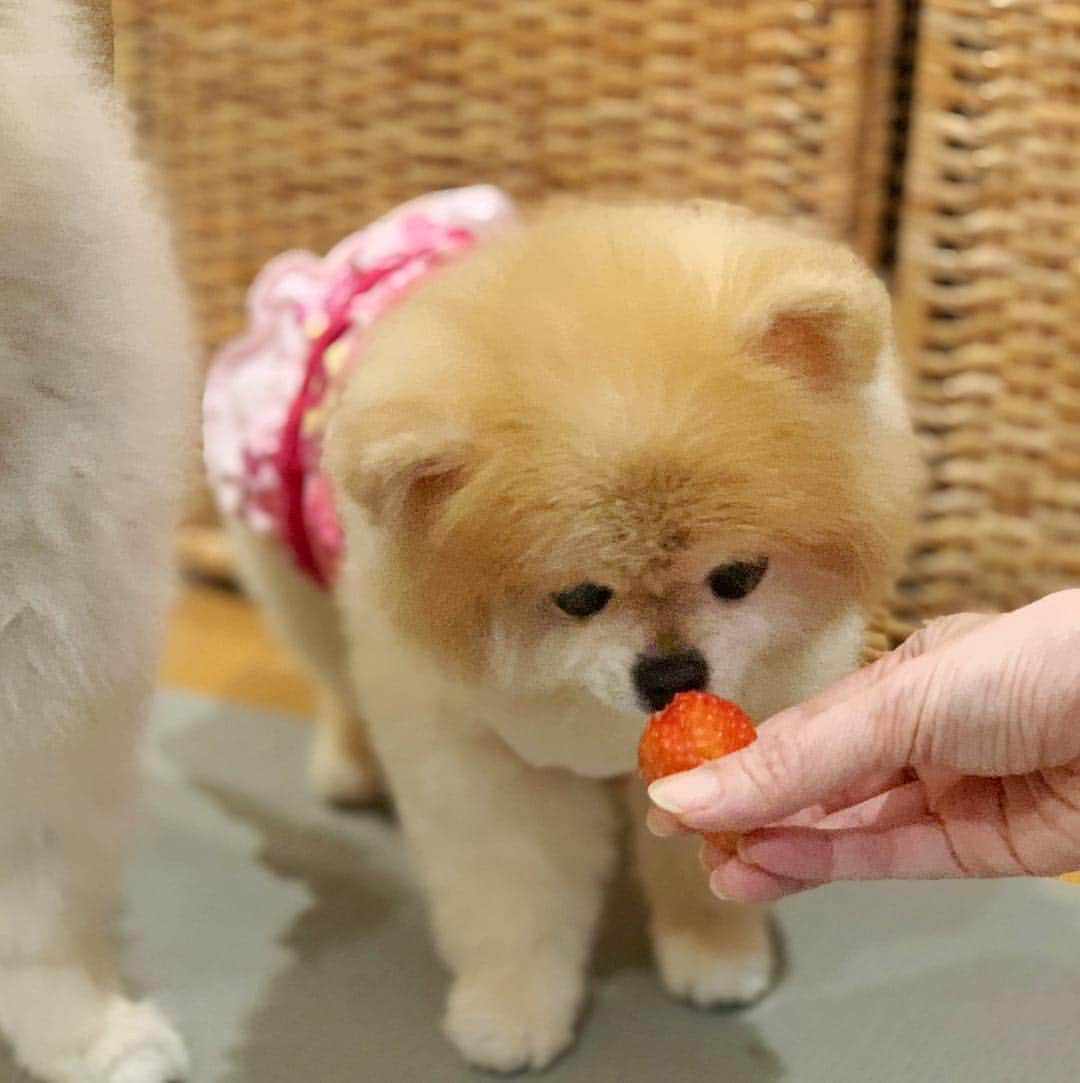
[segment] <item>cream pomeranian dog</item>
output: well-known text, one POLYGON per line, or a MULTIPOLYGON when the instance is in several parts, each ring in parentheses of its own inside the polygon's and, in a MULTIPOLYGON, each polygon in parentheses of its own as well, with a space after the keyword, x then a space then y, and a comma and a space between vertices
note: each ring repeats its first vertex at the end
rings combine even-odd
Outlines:
POLYGON ((701 1005, 750 1003, 768 990, 776 970, 767 913, 710 898, 692 839, 656 840, 644 830, 645 789, 633 775, 643 716, 685 689, 707 688, 738 702, 758 720, 809 696, 857 665, 868 608, 889 583, 906 537, 918 472, 893 349, 888 298, 882 284, 843 247, 797 234, 725 205, 567 205, 493 237, 423 282, 365 331, 362 355, 332 410, 323 461, 343 527, 344 557, 331 595, 232 508, 231 523, 245 579, 321 686, 323 711, 311 769, 319 789, 332 799, 361 801, 387 783, 428 895, 435 942, 452 975, 444 1030, 470 1063, 498 1070, 543 1067, 570 1045, 584 996, 591 942, 617 843, 612 780, 624 779, 659 972, 671 994, 701 1005))
POLYGON ((133 813, 137 737, 148 705, 169 585, 169 528, 181 486, 184 403, 191 390, 185 313, 165 231, 151 203, 117 106, 92 64, 71 9, 59 0, 0 0, 0 1027, 23 1066, 42 1079, 67 1083, 167 1083, 184 1075, 185 1052, 170 1026, 151 1005, 128 1000, 117 975, 109 925, 117 900, 123 852, 133 813))

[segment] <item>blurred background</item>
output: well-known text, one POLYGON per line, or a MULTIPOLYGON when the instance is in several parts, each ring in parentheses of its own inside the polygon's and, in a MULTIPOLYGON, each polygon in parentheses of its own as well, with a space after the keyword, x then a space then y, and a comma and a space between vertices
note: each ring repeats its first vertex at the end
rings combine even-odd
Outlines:
MULTIPOLYGON (((135 108, 144 146, 172 200, 183 266, 193 292, 204 358, 242 327, 244 291, 263 262, 285 248, 320 251, 396 203, 431 188, 493 182, 526 201, 554 192, 727 198, 849 241, 891 282, 915 417, 932 474, 917 538, 894 601, 876 622, 873 650, 900 639, 927 616, 958 609, 1011 607, 1080 579, 1080 4, 1066 0, 480 0, 112 0, 85 0, 95 11, 117 81, 135 108)), ((182 602, 167 668, 190 648, 207 662, 242 655, 225 679, 302 704, 304 693, 287 679, 237 596, 193 589, 182 602)), ((197 476, 179 550, 186 570, 217 583, 231 582, 229 553, 197 476)))

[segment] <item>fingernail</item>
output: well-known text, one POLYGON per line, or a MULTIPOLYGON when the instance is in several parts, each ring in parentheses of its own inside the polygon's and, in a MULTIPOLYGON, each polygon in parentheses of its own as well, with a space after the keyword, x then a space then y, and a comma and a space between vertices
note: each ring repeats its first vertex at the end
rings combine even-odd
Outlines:
POLYGON ((717 899, 727 902, 733 901, 730 896, 725 893, 720 886, 720 877, 718 872, 714 872, 709 879, 709 887, 711 892, 717 899))
POLYGON ((705 842, 700 848, 698 854, 698 860, 705 871, 711 874, 717 871, 720 866, 727 863, 731 856, 730 854, 722 853, 718 853, 715 848, 705 842))
POLYGON ((654 836, 661 838, 667 838, 680 833, 677 823, 673 822, 669 814, 657 809, 651 809, 646 813, 646 827, 654 836))
POLYGON ((715 788, 709 776, 697 771, 693 771, 681 776, 656 782, 649 789, 649 798, 659 807, 675 815, 681 815, 693 808, 706 804, 715 794, 715 788))

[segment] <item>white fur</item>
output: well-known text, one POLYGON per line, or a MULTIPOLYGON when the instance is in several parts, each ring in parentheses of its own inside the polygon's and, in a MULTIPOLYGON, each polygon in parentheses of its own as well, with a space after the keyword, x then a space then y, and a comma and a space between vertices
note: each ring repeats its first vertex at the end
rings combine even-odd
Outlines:
POLYGON ((383 794, 383 780, 374 754, 369 751, 348 668, 347 646, 334 596, 317 586, 286 559, 276 540, 254 533, 226 515, 234 558, 245 583, 260 605, 274 633, 301 659, 315 680, 318 697, 318 722, 308 759, 308 775, 314 790, 326 801, 344 806, 369 803, 383 794))
MULTIPOLYGON (((363 709, 380 760, 394 783, 395 800, 430 902, 436 944, 454 976, 443 1029, 470 1062, 498 1071, 544 1067, 570 1044, 585 991, 585 972, 604 887, 614 859, 614 810, 604 778, 630 773, 642 716, 633 704, 620 711, 564 673, 553 691, 538 677, 524 693, 512 684, 464 685, 404 642, 375 603, 374 564, 363 560, 372 529, 361 515, 345 509, 351 556, 341 588, 350 635, 353 692, 363 709)), ((766 993, 776 966, 766 912, 759 908, 719 904, 709 895, 692 840, 655 840, 645 831, 643 789, 635 779, 629 785, 639 869, 650 905, 652 939, 662 980, 671 994, 701 1006, 750 1003, 766 993)), ((767 666, 752 683, 740 668, 738 690, 761 717, 810 695, 855 666, 862 641, 864 622, 856 610, 831 611, 804 579, 802 601, 782 601, 783 560, 776 595, 742 617, 727 614, 728 646, 737 652, 739 635, 747 635, 742 667, 761 661, 767 666), (768 641, 768 620, 775 619, 776 639, 768 641)), ((339 635, 330 598, 293 591, 297 579, 284 554, 233 524, 244 578, 269 605, 275 623, 291 622, 290 642, 314 673, 321 672, 316 657, 339 635)), ((592 657, 629 687, 629 655, 601 643, 592 657)), ((531 656, 536 670, 548 669, 543 656, 531 656)), ((709 646, 710 658, 719 658, 723 644, 709 646)))
MULTIPOLYGON (((631 772, 641 724, 641 709, 615 710, 587 693, 566 688, 544 695, 459 685, 402 642, 390 625, 361 603, 350 605, 353 670, 380 758, 394 782, 395 796, 431 900, 436 938, 455 977, 445 1029, 469 1061, 488 1068, 541 1067, 573 1039, 567 1015, 578 1004, 602 889, 613 855, 606 786, 581 775, 610 776, 631 772), (490 974, 490 997, 462 999, 457 990, 483 981, 490 974), (549 988, 553 967, 563 977, 560 998, 549 988), (523 986, 513 998, 500 991, 501 983, 523 986)), ((646 835, 640 782, 630 781, 640 875, 650 904, 652 939, 662 979, 671 994, 702 1006, 749 1003, 766 992, 776 970, 766 912, 758 907, 720 906, 709 894, 692 839, 669 845, 646 835)), ((809 695, 855 666, 863 628, 859 616, 848 612, 819 628, 794 621, 790 632, 805 634, 800 649, 782 633, 766 677, 739 686, 760 717, 809 695)), ((363 563, 355 559, 341 588, 351 600, 372 596, 363 563)), ((349 538, 361 538, 366 527, 349 515, 349 538)), ((754 641, 745 657, 760 657, 766 644, 754 641)))
MULTIPOLYGON (((369 487, 339 494, 348 551, 337 596, 346 634, 342 641, 333 605, 309 588, 301 592, 286 557, 235 526, 242 573, 285 637, 316 676, 326 672, 325 645, 333 643, 332 685, 355 723, 365 718, 429 898, 435 941, 453 976, 443 1029, 469 1061, 491 1069, 542 1068, 570 1044, 581 1000, 592 935, 614 854, 615 813, 607 780, 632 773, 643 716, 633 685, 633 666, 641 654, 673 639, 705 653, 713 691, 737 700, 758 720, 806 698, 855 667, 865 631, 860 596, 851 583, 774 539, 751 539, 742 524, 727 537, 714 530, 697 550, 683 553, 586 621, 560 614, 548 592, 526 601, 511 592, 495 600, 484 638, 486 657, 468 679, 418 643, 385 597, 394 517, 402 510, 381 489, 403 475, 394 466, 403 444, 393 435, 378 447, 389 470, 365 460, 365 439, 357 426, 355 460, 382 486, 373 502, 369 487), (753 593, 733 604, 716 599, 707 587, 710 570, 728 561, 768 555, 768 572, 753 593)), ((700 1005, 749 1003, 762 996, 775 977, 775 959, 766 910, 716 901, 708 892, 693 840, 657 841, 645 834, 643 788, 636 779, 629 786, 637 861, 650 909, 650 929, 661 978, 671 994, 700 1005)), ((385 392, 384 382, 431 387, 432 377, 409 372, 426 340, 426 316, 419 299, 397 313, 415 332, 392 357, 366 357, 347 393, 342 433, 350 434, 349 395, 357 418, 385 392)), ((884 349, 872 382, 852 395, 858 416, 852 439, 873 439, 867 418, 883 429, 907 430, 889 348, 884 349)), ((447 388, 455 388, 454 362, 467 368, 471 356, 438 337, 426 356, 447 388)), ((705 259, 716 237, 684 224, 679 250, 693 266, 705 259)), ((562 407, 600 415, 591 394, 568 394, 562 407)), ((646 370, 645 385, 671 374, 658 368, 646 370)), ((492 310, 493 325, 514 316, 492 310)), ((324 760, 319 777, 334 777, 324 760)), ((906 478, 907 459, 895 465, 906 478)), ((444 612, 432 604, 432 622, 444 612)))
POLYGON ((125 1000, 115 966, 109 928, 135 796, 136 742, 150 693, 169 585, 169 530, 181 484, 183 438, 189 435, 190 357, 182 295, 164 228, 152 206, 116 104, 85 57, 67 5, 57 0, 0 0, 0 583, 0 1025, 23 1065, 43 1079, 68 1083, 163 1083, 182 1077, 187 1063, 180 1041, 154 1008, 125 1000))
MULTIPOLYGON (((406 648, 377 612, 367 611, 371 621, 351 621, 353 670, 371 728, 377 754, 394 783, 394 799, 428 896, 436 944, 454 977, 444 1027, 468 1061, 501 1071, 543 1067, 569 1045, 585 991, 585 972, 605 884, 614 860, 614 815, 605 786, 570 772, 534 767, 514 752, 495 734, 493 722, 522 706, 511 699, 484 701, 406 648)), ((364 587, 351 577, 342 590, 364 587)))
POLYGON ((626 786, 626 797, 631 813, 634 851, 649 907, 651 936, 661 980, 672 995, 701 1007, 747 1004, 765 995, 775 976, 776 963, 772 949, 768 913, 764 908, 719 903, 708 892, 698 856, 700 841, 693 837, 659 840, 644 826, 647 800, 636 778, 626 786))
POLYGON ((550 605, 537 613, 527 634, 514 636, 521 619, 495 620, 489 659, 492 676, 506 696, 550 707, 554 696, 555 716, 539 727, 530 711, 501 712, 495 724, 504 737, 529 762, 570 768, 592 775, 613 776, 630 771, 642 710, 633 682, 634 661, 654 647, 659 632, 672 629, 703 653, 709 666, 710 690, 744 705, 755 718, 766 718, 805 693, 805 679, 795 661, 822 638, 834 639, 833 624, 850 628, 846 641, 837 645, 843 666, 850 668, 858 657, 863 629, 857 609, 834 602, 845 593, 835 578, 795 555, 773 551, 765 578, 747 598, 731 603, 718 602, 708 587, 708 571, 739 554, 720 549, 691 554, 658 600, 662 621, 652 620, 614 600, 600 613, 585 622, 564 617, 550 605), (583 726, 573 717, 573 690, 592 716, 605 705, 616 715, 605 726, 583 726))

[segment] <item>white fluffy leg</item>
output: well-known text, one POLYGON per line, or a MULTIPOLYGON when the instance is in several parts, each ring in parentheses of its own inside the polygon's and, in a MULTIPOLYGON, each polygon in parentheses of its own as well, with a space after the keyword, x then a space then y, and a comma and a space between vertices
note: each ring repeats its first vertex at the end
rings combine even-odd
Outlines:
POLYGON ((181 1041, 154 1007, 126 1000, 118 980, 110 931, 134 798, 134 727, 119 721, 113 731, 96 732, 92 725, 82 734, 18 756, 0 772, 0 1027, 11 1042, 17 1059, 33 1074, 52 1083, 173 1083, 184 1078, 187 1064, 181 1041))
POLYGON ((73 29, 81 6, 62 0, 0 0, 0 455, 0 936, 0 1023, 21 1062, 45 1080, 67 1083, 164 1083, 180 1077, 185 1062, 177 1038, 154 1010, 122 999, 108 935, 133 802, 136 736, 149 696, 170 579, 170 533, 188 462, 186 409, 193 370, 183 294, 167 240, 113 96, 89 67, 73 29))
POLYGON ((582 1000, 591 941, 613 855, 613 814, 603 785, 564 773, 529 768, 493 736, 450 716, 444 705, 417 697, 403 703, 400 681, 371 728, 406 832, 428 892, 435 940, 454 977, 443 1031, 471 1064, 499 1071, 544 1068, 571 1044, 582 1000))
POLYGON ((0 1010, 6 1030, 12 1035, 17 1058, 31 1073, 48 1083, 178 1083, 187 1078, 188 1061, 182 1042, 168 1022, 152 1004, 132 1002, 116 994, 110 995, 89 978, 80 962, 65 966, 29 966, 0 973, 0 1010))
POLYGON ((151 1003, 136 1003, 116 997, 109 1003, 99 1035, 83 1060, 87 1080, 96 1083, 178 1083, 187 1076, 189 1065, 183 1044, 168 1022, 151 1003))
POLYGON ((653 945, 659 971, 665 988, 675 997, 701 1007, 746 1005, 760 999, 770 988, 774 978, 775 962, 766 912, 757 907, 718 903, 718 912, 708 921, 689 922, 683 925, 655 920, 652 924, 653 945))
POLYGON ((635 780, 629 783, 636 857, 650 912, 650 930, 657 964, 663 984, 673 996, 702 1007, 751 1004, 766 993, 775 979, 776 959, 767 910, 759 906, 721 902, 709 894, 706 875, 697 858, 700 842, 696 837, 656 839, 644 828, 645 802, 640 783, 635 780))
POLYGON ((468 970, 453 980, 443 1024, 444 1033, 471 1063, 493 1071, 505 1072, 546 1067, 571 1044, 584 995, 584 974, 579 963, 555 966, 544 972, 526 960, 519 966, 509 965, 499 968, 468 970))
POLYGON ((347 652, 338 609, 333 596, 295 568, 277 541, 257 534, 238 521, 225 518, 241 580, 259 604, 275 635, 288 647, 315 683, 318 697, 317 726, 308 761, 308 777, 315 792, 329 804, 359 807, 375 802, 385 794, 383 778, 358 709, 347 662, 347 652))

